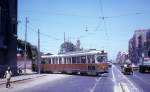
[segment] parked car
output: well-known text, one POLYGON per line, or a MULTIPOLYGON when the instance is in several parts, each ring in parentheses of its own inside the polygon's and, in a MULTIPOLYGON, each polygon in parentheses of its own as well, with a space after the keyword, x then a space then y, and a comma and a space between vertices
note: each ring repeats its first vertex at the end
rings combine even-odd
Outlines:
POLYGON ((122 73, 125 74, 133 74, 133 69, 131 64, 124 64, 124 66, 122 68, 122 73))

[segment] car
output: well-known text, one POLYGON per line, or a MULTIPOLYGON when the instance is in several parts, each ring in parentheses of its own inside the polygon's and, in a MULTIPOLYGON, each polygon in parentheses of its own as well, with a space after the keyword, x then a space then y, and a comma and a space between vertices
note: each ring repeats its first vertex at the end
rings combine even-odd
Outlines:
POLYGON ((124 66, 122 68, 122 73, 126 75, 127 74, 133 74, 133 69, 131 65, 132 64, 124 64, 124 66))

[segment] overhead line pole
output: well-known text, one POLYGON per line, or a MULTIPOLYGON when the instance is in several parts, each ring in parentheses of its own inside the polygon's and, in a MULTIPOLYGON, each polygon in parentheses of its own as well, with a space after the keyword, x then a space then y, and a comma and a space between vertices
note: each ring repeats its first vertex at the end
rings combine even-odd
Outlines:
POLYGON ((26 69, 27 57, 27 23, 29 22, 27 16, 25 19, 25 52, 24 57, 25 55, 24 60, 24 73, 26 73, 26 69))
POLYGON ((38 28, 38 71, 39 75, 41 70, 40 69, 41 58, 40 49, 40 30, 38 28))

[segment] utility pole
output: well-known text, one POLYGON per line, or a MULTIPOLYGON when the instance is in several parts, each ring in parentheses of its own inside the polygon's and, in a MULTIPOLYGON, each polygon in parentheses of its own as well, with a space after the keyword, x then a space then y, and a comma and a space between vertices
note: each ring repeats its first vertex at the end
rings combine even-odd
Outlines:
POLYGON ((65 41, 66 43, 65 35, 65 31, 64 33, 64 49, 63 53, 67 52, 66 51, 66 44, 65 41))
POLYGON ((27 16, 25 19, 25 52, 24 57, 25 55, 24 60, 24 73, 26 73, 26 64, 27 60, 26 62, 27 58, 27 45, 26 47, 27 43, 27 23, 29 22, 27 16))
POLYGON ((65 35, 65 31, 64 34, 64 44, 66 42, 65 35))
POLYGON ((38 72, 40 75, 40 65, 41 61, 39 60, 41 60, 40 47, 40 30, 38 28, 38 72))

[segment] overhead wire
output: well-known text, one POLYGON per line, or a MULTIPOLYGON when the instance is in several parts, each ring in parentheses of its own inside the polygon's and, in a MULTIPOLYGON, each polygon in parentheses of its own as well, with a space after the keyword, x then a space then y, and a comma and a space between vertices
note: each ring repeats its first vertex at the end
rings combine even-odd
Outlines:
MULTIPOLYGON (((59 41, 60 41, 60 39, 52 36, 44 33, 42 32, 40 32, 40 35, 42 35, 46 37, 48 37, 54 40, 59 41)), ((34 27, 35 26, 30 23, 29 27, 33 30, 32 31, 36 32, 37 34, 38 32, 39 31, 35 31, 34 27)))
POLYGON ((103 5, 102 0, 99 0, 100 8, 100 10, 102 17, 101 17, 104 23, 104 29, 105 27, 104 31, 105 29, 105 34, 107 38, 107 40, 109 40, 108 29, 107 31, 107 26, 104 13, 103 9, 103 5))

